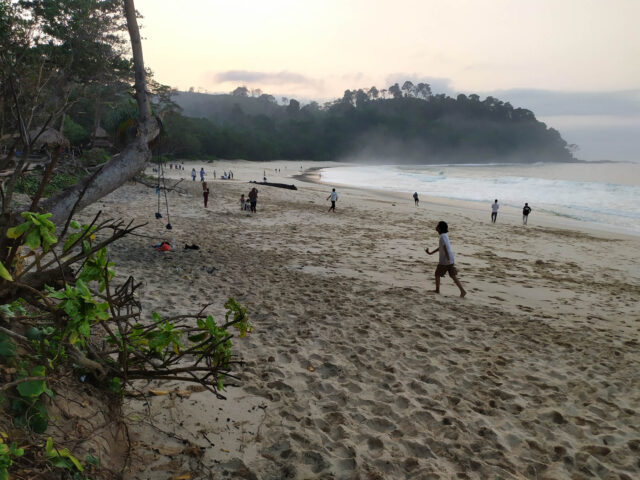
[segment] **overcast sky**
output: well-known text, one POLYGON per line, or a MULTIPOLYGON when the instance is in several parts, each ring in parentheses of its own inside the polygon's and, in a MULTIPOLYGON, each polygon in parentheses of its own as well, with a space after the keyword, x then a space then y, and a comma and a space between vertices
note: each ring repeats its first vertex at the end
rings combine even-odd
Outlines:
POLYGON ((345 89, 383 87, 406 80, 431 83, 434 93, 492 95, 535 112, 538 118, 559 131, 568 142, 580 145, 579 158, 640 161, 640 28, 640 0, 406 0, 401 2, 386 0, 136 0, 136 6, 142 15, 144 59, 159 81, 177 88, 228 93, 240 84, 278 96, 324 101, 342 96, 345 89))

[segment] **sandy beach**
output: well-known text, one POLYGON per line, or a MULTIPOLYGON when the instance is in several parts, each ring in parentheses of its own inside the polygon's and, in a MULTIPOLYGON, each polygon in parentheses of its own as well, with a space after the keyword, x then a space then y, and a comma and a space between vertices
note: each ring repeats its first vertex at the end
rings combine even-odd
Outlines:
MULTIPOLYGON (((155 219, 159 199, 152 188, 129 183, 82 213, 88 216, 100 209, 109 217, 149 223, 139 231, 148 237, 130 237, 109 249, 120 279, 132 275, 145 283, 140 298, 147 315, 196 312, 207 302, 215 319, 224 319, 224 302, 230 295, 248 307, 254 331, 244 339, 234 339, 234 350, 246 364, 226 391, 226 402, 180 383, 161 386, 166 394, 128 397, 125 411, 134 448, 127 478, 384 479, 640 479, 640 306, 640 238, 593 231, 533 212, 525 228, 517 211, 505 211, 492 226, 489 207, 424 198, 416 209, 412 197, 336 186, 339 196, 335 214, 328 213, 330 185, 319 184, 312 168, 332 165, 307 162, 185 162, 185 170, 167 170, 167 177, 184 179, 168 196, 172 231, 164 229, 167 218, 155 219), (423 249, 438 246, 437 221, 446 220, 460 278, 469 294, 463 300, 449 276, 443 279, 441 295, 432 294, 437 255, 427 256, 423 249), (238 197, 250 191, 249 180, 261 181, 264 173, 269 181, 296 184, 296 191, 260 185, 256 215, 241 211, 238 197), (203 206, 201 184, 189 177, 191 168, 205 168, 211 193, 207 210, 203 206), (150 245, 165 240, 176 243, 175 251, 158 253, 150 245), (234 180, 218 179, 231 168, 234 180), (200 250, 184 250, 184 244, 197 244, 200 250)), ((139 385, 145 393, 158 385, 139 385)))

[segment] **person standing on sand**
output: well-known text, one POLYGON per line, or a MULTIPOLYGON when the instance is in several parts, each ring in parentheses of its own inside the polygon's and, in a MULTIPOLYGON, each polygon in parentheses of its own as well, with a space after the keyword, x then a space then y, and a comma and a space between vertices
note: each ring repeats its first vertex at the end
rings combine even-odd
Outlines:
POLYGON ((258 196, 258 191, 255 187, 249 192, 248 196, 250 201, 250 210, 251 212, 256 213, 256 208, 258 196))
POLYGON ((202 183, 203 191, 204 207, 207 208, 208 202, 209 193, 209 189, 207 185, 207 181, 202 183))
POLYGON ((526 202, 523 208, 523 225, 527 225, 528 220, 528 216, 531 212, 532 210, 528 205, 526 202))
POLYGON ((201 182, 204 182, 205 172, 204 168, 202 167, 201 166, 200 174, 201 182))
POLYGON ((245 202, 246 204, 245 195, 243 194, 241 194, 240 200, 240 204, 241 210, 245 210, 245 202))
POLYGON ((491 209, 492 207, 491 219, 492 223, 495 223, 496 222, 499 206, 498 201, 496 198, 493 205, 492 203, 491 209))
POLYGON ((416 193, 415 191, 413 195, 415 206, 418 206, 419 204, 419 199, 417 191, 416 193))
POLYGON ((195 181, 197 173, 196 172, 195 168, 192 168, 191 174, 193 182, 194 181, 195 181))
POLYGON ((436 230, 439 234, 439 247, 430 252, 428 248, 424 250, 429 256, 439 251, 439 262, 435 272, 435 293, 440 293, 440 277, 444 277, 447 272, 451 278, 460 290, 460 297, 464 297, 467 293, 464 289, 461 283, 457 277, 457 270, 454 264, 454 258, 448 237, 448 226, 446 222, 441 221, 436 225, 436 230))
POLYGON ((333 188, 331 193, 330 194, 327 198, 327 200, 331 199, 331 206, 328 211, 333 211, 334 214, 335 212, 335 204, 338 198, 335 188, 333 188))

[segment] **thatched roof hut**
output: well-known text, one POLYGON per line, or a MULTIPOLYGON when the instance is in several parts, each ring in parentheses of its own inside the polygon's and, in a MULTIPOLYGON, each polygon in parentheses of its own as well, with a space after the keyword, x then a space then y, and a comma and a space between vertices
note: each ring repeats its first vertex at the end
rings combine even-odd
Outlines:
MULTIPOLYGON (((60 146, 67 148, 71 145, 59 130, 47 127, 37 139, 31 151, 38 151, 46 146, 49 150, 60 146)), ((37 128, 30 131, 30 137, 33 139, 39 134, 41 129, 37 128)))
MULTIPOLYGON (((59 146, 67 148, 71 145, 69 142, 60 131, 50 127, 47 127, 38 137, 31 150, 33 152, 37 152, 46 146, 49 150, 59 146)), ((23 147, 20 141, 20 137, 19 133, 14 133, 12 134, 5 134, 0 139, 0 144, 5 145, 9 145, 18 140, 17 147, 20 151, 23 147)), ((33 128, 29 133, 30 138, 33 139, 40 133, 41 128, 33 128)))
POLYGON ((92 140, 92 145, 91 143, 92 148, 96 148, 111 149, 113 145, 108 134, 105 129, 101 127, 97 127, 94 132, 92 140))

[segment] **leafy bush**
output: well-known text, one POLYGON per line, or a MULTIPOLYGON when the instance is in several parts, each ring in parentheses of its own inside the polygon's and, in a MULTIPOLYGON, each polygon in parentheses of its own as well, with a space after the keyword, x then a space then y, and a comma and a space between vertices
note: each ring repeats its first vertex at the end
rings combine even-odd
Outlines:
POLYGON ((82 155, 82 164, 86 166, 95 166, 103 163, 109 160, 111 156, 107 151, 101 148, 94 148, 89 150, 84 151, 82 155))
MULTIPOLYGON (((46 197, 65 189, 77 183, 79 179, 79 176, 73 174, 60 172, 53 175, 49 182, 46 186, 44 190, 43 196, 46 197)), ((24 193, 28 195, 33 195, 35 194, 42 179, 41 175, 30 173, 20 178, 16 184, 16 191, 20 193, 24 193)))

